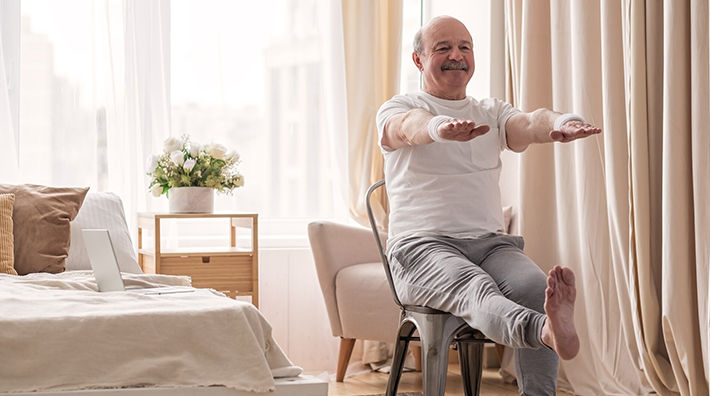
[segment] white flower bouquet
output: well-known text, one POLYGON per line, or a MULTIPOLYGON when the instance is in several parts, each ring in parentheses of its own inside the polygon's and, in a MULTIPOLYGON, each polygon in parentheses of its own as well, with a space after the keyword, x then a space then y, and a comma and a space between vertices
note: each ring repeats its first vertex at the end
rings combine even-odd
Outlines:
POLYGON ((221 192, 230 192, 234 189, 243 186, 244 182, 243 177, 237 170, 239 155, 233 151, 228 151, 226 147, 220 144, 212 143, 204 145, 191 141, 188 135, 184 135, 180 138, 172 137, 165 140, 163 153, 159 155, 153 155, 148 159, 147 168, 147 173, 151 178, 149 188, 155 197, 168 193, 171 188, 180 187, 209 187, 221 192))

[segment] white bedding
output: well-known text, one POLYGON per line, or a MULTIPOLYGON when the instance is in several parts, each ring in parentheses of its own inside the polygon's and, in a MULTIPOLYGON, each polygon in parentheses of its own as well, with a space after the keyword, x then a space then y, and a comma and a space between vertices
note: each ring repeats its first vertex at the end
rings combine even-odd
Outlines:
MULTIPOLYGON (((24 277, 0 274, 0 392, 43 390, 69 390, 108 387, 160 386, 198 386, 221 385, 239 390, 265 392, 274 390, 274 376, 291 376, 300 374, 301 369, 292 364, 271 336, 271 327, 253 305, 231 299, 211 290, 198 289, 194 292, 150 296, 124 292, 99 293, 91 271, 72 271, 59 274, 31 274, 24 277)), ((123 273, 126 287, 177 285, 189 285, 189 278, 163 275, 131 274, 123 273)))

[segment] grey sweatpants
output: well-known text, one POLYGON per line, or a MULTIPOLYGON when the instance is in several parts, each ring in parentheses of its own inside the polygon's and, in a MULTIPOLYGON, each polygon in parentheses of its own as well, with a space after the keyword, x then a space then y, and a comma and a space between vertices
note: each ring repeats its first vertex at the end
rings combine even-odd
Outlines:
POLYGON ((533 261, 522 253, 523 237, 500 234, 489 234, 482 237, 473 239, 458 239, 447 237, 411 237, 398 242, 389 251, 391 269, 398 296, 403 304, 423 305, 451 313, 462 318, 472 327, 477 329, 495 342, 515 348, 516 371, 520 393, 524 395, 555 395, 558 364, 557 354, 541 342, 541 333, 545 318, 544 307, 546 276, 533 261))

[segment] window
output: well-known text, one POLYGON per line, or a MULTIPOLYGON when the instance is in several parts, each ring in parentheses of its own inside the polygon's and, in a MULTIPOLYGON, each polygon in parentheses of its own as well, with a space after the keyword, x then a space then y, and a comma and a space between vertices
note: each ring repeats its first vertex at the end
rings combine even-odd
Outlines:
POLYGON ((22 0, 21 5, 20 44, 20 56, 18 157, 24 181, 54 185, 89 185, 102 189, 106 184, 106 149, 105 104, 101 98, 102 84, 96 84, 102 73, 95 57, 97 45, 95 37, 96 9, 90 0, 76 0, 61 2, 42 0, 22 0))
POLYGON ((20 159, 21 180, 48 185, 90 185, 93 191, 111 190, 122 196, 128 215, 138 210, 167 209, 166 198, 150 198, 143 169, 146 156, 161 149, 162 134, 187 135, 202 143, 219 142, 241 154, 240 172, 245 176, 245 186, 228 195, 217 194, 216 210, 255 211, 265 218, 347 217, 345 163, 345 120, 333 119, 332 103, 344 103, 345 91, 332 71, 336 56, 342 56, 333 45, 335 3, 312 0, 267 0, 256 2, 239 2, 223 0, 179 0, 150 2, 93 0, 20 0, 21 28, 19 32, 19 119, 17 151, 20 159), (146 38, 158 6, 168 37, 160 37, 167 50, 159 62, 145 57, 156 50, 146 38), (159 95, 154 89, 165 77, 165 128, 159 129, 144 113, 131 122, 132 114, 155 111, 149 104, 159 95), (162 66, 161 61, 166 60, 166 73, 140 78, 131 73, 162 66))
POLYGON ((240 168, 245 177, 245 188, 235 190, 235 196, 220 198, 216 203, 217 209, 238 206, 239 210, 256 211, 267 217, 289 218, 294 217, 338 216, 347 213, 341 195, 332 193, 347 181, 337 173, 344 165, 337 164, 332 154, 335 134, 344 133, 343 129, 335 130, 328 126, 324 101, 338 93, 326 90, 324 70, 329 64, 325 38, 328 34, 323 19, 326 3, 308 0, 297 1, 275 0, 246 3, 220 0, 183 0, 171 2, 171 65, 172 131, 190 135, 200 141, 215 140, 237 150, 242 158, 240 168), (268 22, 258 17, 268 15, 268 22))

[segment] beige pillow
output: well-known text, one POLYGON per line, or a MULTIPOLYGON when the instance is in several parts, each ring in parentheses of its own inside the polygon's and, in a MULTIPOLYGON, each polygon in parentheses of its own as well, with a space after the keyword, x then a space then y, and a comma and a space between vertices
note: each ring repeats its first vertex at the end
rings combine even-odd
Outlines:
POLYGON ((12 218, 14 199, 15 198, 14 194, 0 194, 0 273, 5 273, 7 274, 18 275, 14 268, 13 222, 12 218))
POLYGON ((0 184, 0 193, 13 193, 15 197, 13 214, 14 232, 14 267, 19 275, 37 272, 59 273, 64 271, 70 243, 70 221, 75 218, 82 204, 88 188, 51 187, 27 184, 23 185, 6 185, 0 184))

